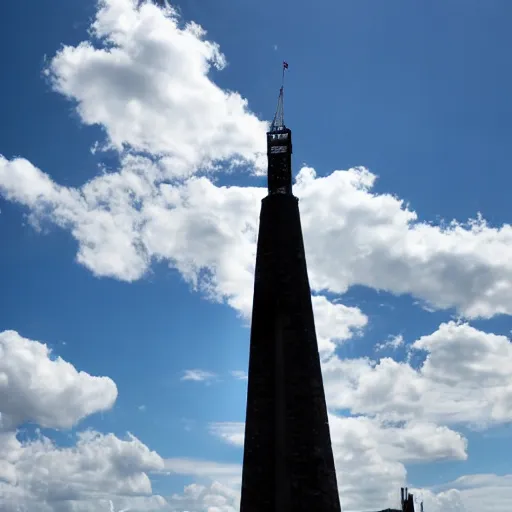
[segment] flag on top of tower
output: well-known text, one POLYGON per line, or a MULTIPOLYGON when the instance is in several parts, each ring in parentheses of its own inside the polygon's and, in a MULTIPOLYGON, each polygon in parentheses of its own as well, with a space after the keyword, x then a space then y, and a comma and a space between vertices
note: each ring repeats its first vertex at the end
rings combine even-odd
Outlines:
POLYGON ((288 69, 289 66, 287 62, 285 61, 283 61, 283 67, 284 69, 288 69))

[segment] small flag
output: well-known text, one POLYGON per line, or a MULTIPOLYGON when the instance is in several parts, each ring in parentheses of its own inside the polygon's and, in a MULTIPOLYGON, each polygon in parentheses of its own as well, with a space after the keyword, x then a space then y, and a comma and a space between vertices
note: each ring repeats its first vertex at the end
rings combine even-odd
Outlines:
POLYGON ((283 61, 283 67, 284 69, 288 69, 289 66, 287 62, 285 61, 283 61))

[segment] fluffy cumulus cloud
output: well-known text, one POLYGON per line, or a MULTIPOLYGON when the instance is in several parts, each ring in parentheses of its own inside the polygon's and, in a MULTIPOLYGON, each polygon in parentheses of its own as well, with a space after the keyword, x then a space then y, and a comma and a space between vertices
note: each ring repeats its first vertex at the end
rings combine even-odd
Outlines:
MULTIPOLYGON (((147 270, 151 260, 165 260, 180 272, 184 279, 212 300, 224 300, 248 319, 251 309, 259 202, 265 193, 261 189, 245 187, 218 187, 205 177, 192 178, 183 183, 158 183, 155 178, 158 174, 158 165, 143 157, 126 156, 122 171, 94 178, 78 190, 56 185, 50 177, 25 160, 19 159, 11 161, 0 158, 0 188, 8 198, 19 201, 30 208, 33 222, 38 223, 48 219, 70 230, 79 243, 78 260, 98 275, 104 275, 129 280, 140 278, 147 270)), ((357 308, 332 303, 320 294, 313 298, 320 349, 324 353, 331 353, 338 342, 348 339, 366 325, 367 317, 357 308)))
POLYGON ((7 462, 3 476, 0 472, 0 509, 7 511, 15 511, 17 506, 22 510, 75 511, 110 510, 109 501, 126 501, 131 497, 151 497, 152 492, 151 485, 147 472, 161 470, 164 466, 163 460, 132 435, 126 440, 121 440, 112 435, 104 435, 93 432, 84 432, 79 434, 76 444, 70 448, 59 448, 45 437, 22 443, 17 440, 14 433, 3 434, 4 438, 0 440, 0 451, 7 462))
MULTIPOLYGON (((243 161, 254 170, 260 170, 265 124, 248 111, 246 102, 238 94, 221 90, 210 78, 210 66, 223 67, 224 60, 217 45, 204 39, 204 31, 195 24, 181 25, 173 9, 161 9, 150 3, 131 0, 103 0, 92 25, 93 40, 62 48, 49 63, 48 71, 54 88, 74 101, 83 122, 104 127, 110 144, 124 154, 119 171, 104 174, 76 189, 61 186, 26 160, 0 158, 0 191, 5 197, 29 207, 34 223, 45 218, 69 230, 79 243, 77 260, 96 274, 131 281, 144 275, 153 260, 164 260, 181 272, 186 279, 213 297, 224 299, 247 316, 250 308, 259 201, 266 191, 248 187, 219 187, 206 177, 175 181, 177 177, 191 176, 199 171, 243 161), (152 158, 136 156, 137 151, 152 154, 152 158)), ((362 167, 318 177, 312 168, 303 168, 298 175, 294 193, 300 198, 312 289, 342 293, 355 283, 399 294, 411 294, 435 308, 455 308, 468 317, 485 317, 511 312, 512 234, 511 226, 491 227, 481 218, 438 226, 417 221, 417 214, 395 196, 372 193, 376 176, 362 167)), ((352 317, 358 328, 362 319, 352 317)))
POLYGON ((94 377, 85 372, 76 370, 74 366, 58 357, 53 359, 50 349, 45 344, 24 338, 15 331, 0 332, 0 432, 11 429, 25 422, 33 422, 43 427, 62 428, 70 428, 81 419, 93 413, 110 409, 117 398, 117 388, 114 382, 107 377, 94 377))
MULTIPOLYGON (((512 475, 500 476, 488 474, 461 477, 440 487, 429 489, 409 489, 415 496, 416 507, 423 500, 425 512, 478 512, 485 511, 508 512, 512 498, 511 485, 512 475)), ((208 484, 192 484, 186 487, 182 494, 176 494, 167 498, 172 510, 195 512, 237 512, 240 496, 238 488, 215 481, 208 484)), ((390 506, 399 507, 399 499, 396 492, 390 492, 384 488, 376 492, 371 482, 375 475, 370 472, 370 477, 359 474, 355 489, 339 480, 340 491, 347 490, 347 495, 342 497, 342 506, 345 511, 375 510, 380 507, 375 505, 377 499, 384 499, 390 506)), ((404 472, 399 463, 395 468, 386 463, 383 469, 396 473, 388 476, 388 483, 398 483, 402 481, 400 474, 404 472)), ((220 472, 217 468, 211 466, 209 475, 213 478, 220 472)), ((382 484, 382 471, 377 471, 377 483, 382 484)), ((379 461, 378 456, 374 461, 376 470, 379 461)), ((338 478, 346 478, 347 474, 340 474, 338 478)), ((234 470, 240 475, 241 467, 234 470)))
MULTIPOLYGON (((406 483, 406 464, 444 460, 467 460, 467 440, 454 429, 462 425, 480 429, 491 424, 510 422, 510 392, 512 379, 508 370, 512 363, 510 342, 506 337, 480 331, 465 323, 450 322, 440 325, 435 332, 420 338, 411 344, 409 362, 397 362, 389 358, 373 361, 367 358, 340 359, 335 353, 323 361, 324 379, 328 403, 331 410, 330 425, 340 492, 345 510, 370 510, 374 508, 397 505, 397 489, 406 483), (350 410, 358 416, 346 417, 337 414, 336 409, 350 410)), ((464 477, 441 488, 413 490, 425 503, 425 510, 434 512, 457 511, 505 510, 510 498, 505 485, 511 481, 509 476, 484 475, 464 477), (492 505, 485 497, 493 492, 492 505)), ((243 445, 243 423, 214 423, 209 430, 223 441, 239 446, 243 445)))
MULTIPOLYGON (((162 163, 131 155, 124 157, 121 171, 99 176, 77 189, 59 186, 47 175, 24 159, 0 159, 0 190, 4 196, 29 207, 33 222, 48 219, 71 232, 79 244, 77 260, 96 274, 130 281, 142 277, 154 260, 163 260, 179 270, 186 280, 212 298, 223 300, 246 316, 250 311, 259 204, 265 192, 259 188, 218 186, 204 176, 177 183, 160 182, 162 163)), ((337 171, 327 177, 316 178, 310 169, 304 168, 297 177, 296 193, 300 197, 312 289, 343 293, 349 286, 359 284, 396 293, 409 293, 437 308, 455 307, 468 317, 489 317, 499 313, 510 313, 512 244, 510 227, 492 228, 479 219, 466 225, 454 223, 444 226, 433 226, 415 221, 416 214, 405 207, 401 201, 389 195, 375 195, 371 191, 375 176, 365 169, 337 171)), ((361 317, 353 310, 343 314, 361 328, 361 317)))
POLYGON ((362 330, 366 325, 368 321, 367 316, 363 314, 359 308, 355 307, 348 307, 342 304, 330 302, 325 296, 320 295, 312 296, 312 301, 315 319, 315 324, 319 349, 320 353, 324 357, 331 355, 336 350, 336 344, 345 340, 352 338, 354 334, 360 334, 362 330))
MULTIPOLYGON (((510 386, 510 378, 505 370, 509 366, 510 344, 505 337, 482 332, 462 323, 451 322, 440 326, 434 333, 422 337, 411 345, 411 351, 425 356, 417 369, 409 363, 397 363, 387 358, 378 363, 365 359, 340 360, 335 353, 323 361, 323 365, 329 404, 333 410, 329 419, 341 499, 345 511, 358 511, 398 505, 397 489, 406 483, 406 465, 421 462, 448 460, 467 460, 467 442, 463 436, 443 423, 473 424, 476 417, 488 421, 498 421, 490 404, 501 404, 506 398, 493 402, 488 396, 497 397, 510 386), (335 407, 352 408, 366 415, 347 417, 336 414, 335 407), (480 402, 485 408, 474 411, 480 402), (477 393, 490 393, 486 398, 477 393)), ((422 500, 428 512, 479 512, 483 510, 505 511, 509 503, 510 476, 470 475, 433 489, 412 489, 418 500, 422 500)), ((165 463, 170 472, 176 465, 182 473, 208 479, 214 483, 194 484, 186 488, 183 494, 170 496, 169 504, 196 512, 208 510, 235 511, 239 503, 240 466, 172 460, 165 463)), ((212 434, 225 442, 242 448, 244 438, 244 423, 212 423, 209 428, 212 434)))
POLYGON ((116 384, 108 377, 96 377, 77 370, 72 364, 53 354, 45 344, 25 338, 14 331, 3 331, 0 335, 0 511, 8 512, 94 512, 131 511, 135 512, 234 511, 238 506, 237 489, 241 478, 240 465, 183 459, 164 459, 131 434, 121 439, 112 434, 84 431, 72 435, 72 442, 67 446, 60 446, 40 432, 28 439, 22 440, 18 428, 27 423, 33 423, 50 428, 66 429, 75 426, 83 417, 112 408, 117 396, 116 384), (176 474, 193 476, 210 483, 189 485, 182 495, 174 495, 166 498, 152 493, 151 474, 176 474))
POLYGON ((324 377, 327 397, 331 407, 349 409, 358 414, 369 414, 395 421, 421 418, 443 424, 464 424, 478 428, 512 421, 512 376, 509 370, 512 364, 512 345, 507 337, 480 331, 465 323, 450 322, 441 325, 434 333, 422 337, 412 344, 412 360, 416 354, 425 357, 417 369, 409 362, 397 362, 390 358, 384 358, 377 362, 367 358, 342 360, 335 356, 324 364, 324 377))
POLYGON ((260 189, 217 187, 205 177, 192 179, 180 184, 157 183, 159 165, 144 157, 126 156, 122 171, 97 177, 78 189, 71 189, 57 185, 48 176, 25 160, 20 159, 9 161, 0 157, 0 189, 7 198, 19 201, 31 208, 33 222, 49 219, 60 226, 68 228, 79 243, 78 260, 97 275, 116 277, 125 280, 134 280, 143 276, 152 260, 165 260, 179 271, 191 285, 202 290, 211 298, 224 298, 235 308, 245 314, 250 313, 252 283, 259 200, 264 195, 260 189))
POLYGON ((499 313, 511 313, 512 281, 510 258, 512 254, 512 227, 508 225, 497 228, 490 227, 481 217, 464 223, 454 221, 444 226, 436 226, 417 221, 417 214, 408 208, 402 200, 387 194, 374 194, 371 190, 377 176, 362 168, 334 172, 319 179, 313 169, 303 168, 297 178, 296 194, 300 196, 310 275, 313 287, 339 293, 345 292, 351 285, 358 284, 398 294, 409 293, 436 308, 454 307, 468 317, 490 317, 499 313))
POLYGON ((426 511, 443 512, 447 510, 451 512, 477 512, 481 510, 486 510, 500 512, 509 512, 512 499, 512 475, 499 476, 492 474, 476 474, 461 477, 438 488, 430 490, 416 489, 411 490, 424 502, 426 511))
POLYGON ((89 430, 71 435, 73 441, 66 446, 59 446, 48 437, 40 433, 22 441, 18 427, 27 422, 54 428, 72 428, 82 417, 112 408, 118 392, 113 381, 105 377, 94 377, 76 370, 74 366, 58 357, 54 357, 45 344, 24 338, 14 331, 0 332, 0 417, 2 424, 0 431, 0 511, 7 512, 105 512, 128 510, 135 512, 176 511, 233 511, 238 506, 236 486, 240 483, 240 466, 235 464, 220 464, 206 461, 182 459, 164 459, 131 434, 121 439, 112 434, 104 434, 89 430), (151 474, 176 474, 194 476, 210 483, 201 486, 195 484, 186 488, 183 495, 175 495, 166 498, 152 493, 151 474))
MULTIPOLYGON (((381 509, 387 506, 398 507, 399 503, 398 489, 405 484, 406 472, 404 464, 433 460, 466 460, 466 440, 455 431, 426 422, 409 422, 398 426, 379 420, 363 417, 341 417, 331 413, 329 418, 340 493, 343 510, 349 512, 381 509)), ((465 476, 431 489, 411 489, 418 503, 423 500, 427 512, 455 512, 508 511, 512 500, 511 485, 512 475, 499 476, 490 474, 465 476)), ((239 487, 240 469, 232 466, 216 468, 206 465, 205 469, 213 480, 227 474, 231 480, 230 484, 223 480, 224 484, 205 486, 193 486, 178 498, 186 500, 190 510, 196 512, 208 510, 203 501, 205 495, 222 495, 226 485, 232 488, 232 501, 228 501, 229 511, 237 509, 239 495, 235 493, 239 487)), ((211 432, 224 441, 239 447, 243 445, 244 423, 216 423, 211 425, 211 432)))
MULTIPOLYGON (((453 430, 430 423, 410 422, 399 426, 366 417, 342 417, 331 413, 329 419, 335 461, 338 477, 338 484, 344 510, 366 510, 386 505, 397 505, 397 490, 404 484, 406 475, 405 463, 424 462, 436 460, 466 460, 466 440, 453 430)), ((210 431, 224 441, 239 447, 243 446, 244 434, 244 423, 215 423, 210 426, 210 431)))
POLYGON ((230 487, 223 485, 217 482, 207 485, 191 484, 186 487, 183 494, 175 494, 169 498, 169 503, 173 510, 192 512, 238 512, 239 508, 239 501, 240 497, 238 492, 230 487))
POLYGON ((76 369, 72 364, 54 356, 45 344, 25 338, 13 331, 3 331, 0 335, 0 509, 6 512, 41 512, 110 511, 115 504, 121 505, 131 502, 134 510, 158 510, 157 504, 165 504, 163 498, 152 495, 151 483, 148 476, 149 472, 165 470, 164 460, 133 436, 129 435, 125 440, 91 431, 80 432, 71 447, 59 447, 47 437, 40 434, 28 440, 20 441, 17 428, 26 423, 32 423, 51 428, 71 428, 86 416, 112 408, 117 396, 116 384, 108 377, 95 377, 76 369))
POLYGON ((267 124, 261 121, 248 110, 247 101, 237 93, 223 91, 207 76, 211 68, 222 69, 227 63, 217 44, 206 40, 204 29, 195 23, 181 24, 173 7, 159 8, 151 2, 132 0, 102 0, 91 30, 93 41, 85 41, 75 47, 65 45, 51 61, 47 72, 55 89, 75 102, 81 119, 85 124, 98 125, 105 129, 109 144, 119 150, 130 149, 152 153, 163 157, 168 176, 187 175, 200 167, 208 167, 227 160, 243 161, 262 169, 267 124))

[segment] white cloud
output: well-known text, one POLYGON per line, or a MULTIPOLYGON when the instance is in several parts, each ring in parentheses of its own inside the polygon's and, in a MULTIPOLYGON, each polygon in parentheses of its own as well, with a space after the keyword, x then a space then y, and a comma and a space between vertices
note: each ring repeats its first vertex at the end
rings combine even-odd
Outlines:
MULTIPOLYGON (((250 313, 259 206, 259 201, 265 194, 265 189, 245 187, 218 187, 205 177, 172 184, 160 182, 161 164, 152 163, 146 157, 124 157, 121 171, 96 177, 80 189, 61 187, 24 159, 0 160, 0 190, 6 197, 30 207, 33 219, 47 219, 70 230, 79 243, 78 260, 96 274, 131 280, 140 278, 148 269, 152 260, 166 260, 194 286, 201 289, 212 298, 223 299, 247 317, 250 313)), ((312 289, 343 293, 352 285, 359 284, 396 293, 409 293, 439 308, 455 307, 468 316, 489 317, 499 313, 510 313, 512 272, 509 255, 512 251, 512 229, 507 225, 499 229, 486 226, 483 221, 439 227, 416 222, 416 214, 405 208, 402 202, 392 196, 371 194, 375 176, 365 169, 338 170, 326 178, 316 178, 312 170, 305 168, 298 175, 295 190, 301 201, 302 219, 312 289)), ((350 314, 358 329, 361 325, 361 315, 350 314)))
POLYGON ((248 380, 248 376, 246 371, 242 370, 235 370, 231 371, 232 378, 233 377, 238 380, 248 380))
POLYGON ((250 314, 252 284, 259 203, 263 193, 261 189, 217 187, 205 178, 192 179, 183 184, 157 184, 154 180, 159 167, 145 158, 128 156, 123 160, 123 171, 96 177, 79 190, 57 186, 48 177, 25 160, 18 159, 10 162, 0 157, 0 189, 8 198, 22 202, 31 209, 33 219, 50 219, 58 225, 69 229, 80 244, 77 259, 95 274, 129 280, 139 279, 148 270, 151 260, 167 260, 193 287, 201 289, 212 298, 225 298, 233 307, 246 315, 250 314))
POLYGON ((175 494, 168 499, 173 511, 185 512, 238 512, 239 508, 239 492, 218 482, 214 482, 209 485, 190 484, 186 487, 182 495, 175 494))
POLYGON ((216 378, 216 374, 204 370, 198 369, 191 369, 185 371, 181 379, 183 381, 194 381, 198 382, 205 381, 210 381, 216 378))
POLYGON ((216 423, 211 423, 209 427, 210 432, 214 435, 222 439, 226 442, 233 445, 242 447, 244 442, 244 423, 234 422, 220 422, 216 423))
POLYGON ((78 435, 77 444, 70 448, 58 448, 46 437, 23 443, 16 440, 15 433, 4 433, 1 445, 8 448, 4 454, 10 468, 11 476, 0 493, 7 506, 11 500, 22 492, 23 500, 29 505, 39 504, 58 507, 60 502, 69 500, 77 502, 85 501, 92 511, 95 500, 109 500, 113 496, 151 496, 151 484, 146 472, 164 469, 164 462, 156 453, 151 451, 135 437, 131 436, 126 440, 121 440, 112 435, 104 435, 93 432, 83 432, 78 435))
POLYGON ((114 382, 106 377, 94 377, 85 372, 76 370, 74 366, 58 357, 54 359, 47 345, 24 338, 14 331, 2 331, 0 335, 0 431, 14 428, 24 422, 33 422, 45 427, 60 428, 70 428, 81 419, 93 413, 108 410, 113 406, 117 396, 117 388, 114 382))
MULTIPOLYGON (((157 184, 150 179, 157 174, 156 165, 144 158, 126 157, 122 172, 98 176, 78 190, 52 185, 50 178, 24 160, 9 161, 0 159, 0 186, 9 198, 20 200, 32 209, 33 218, 51 218, 57 225, 68 227, 80 243, 78 260, 98 275, 107 275, 128 280, 137 279, 146 272, 152 259, 166 259, 195 288, 199 289, 213 300, 224 300, 248 319, 252 304, 253 277, 258 223, 259 200, 264 196, 264 190, 254 188, 218 187, 205 178, 195 178, 181 184, 157 184), (34 185, 25 186, 25 180, 34 185)), ((367 317, 357 308, 332 303, 322 296, 316 295, 313 299, 319 345, 322 355, 330 354, 338 343, 358 333, 367 324, 367 317)))
POLYGON ((376 362, 367 358, 342 360, 335 357, 324 363, 323 369, 326 394, 330 407, 351 409, 353 413, 375 415, 393 420, 421 419, 442 424, 464 423, 476 427, 512 421, 512 377, 509 370, 512 365, 512 346, 508 338, 480 331, 468 325, 451 322, 441 325, 437 331, 412 343, 413 351, 427 351, 427 357, 417 370, 407 362, 399 363, 388 357, 376 362))
MULTIPOLYGON (((227 504, 236 502, 236 491, 231 489, 240 483, 241 469, 238 464, 221 464, 205 461, 181 459, 163 459, 130 433, 125 440, 112 435, 90 431, 78 432, 70 446, 60 447, 48 438, 38 433, 35 438, 20 442, 15 427, 22 422, 31 421, 47 427, 70 428, 83 417, 112 406, 117 394, 116 386, 111 379, 94 377, 76 370, 70 363, 52 355, 47 346, 39 342, 26 339, 13 331, 5 331, 0 334, 0 418, 4 424, 0 434, 0 511, 7 512, 107 512, 115 511, 152 512, 158 511, 176 512, 176 504, 186 504, 176 496, 167 499, 153 493, 149 474, 172 474, 192 475, 211 482, 196 493, 204 510, 213 505, 226 512, 231 510, 227 504)), ((190 488, 184 493, 190 500, 190 488)))
POLYGON ((298 174, 295 192, 300 198, 311 283, 315 290, 326 289, 336 293, 344 293, 351 285, 358 284, 399 294, 408 292, 438 308, 455 307, 465 315, 489 317, 499 313, 511 313, 512 267, 510 256, 512 252, 512 228, 508 225, 498 228, 489 227, 481 218, 464 224, 453 222, 444 226, 436 226, 418 222, 416 213, 412 211, 400 200, 390 195, 371 193, 376 176, 362 168, 334 172, 327 177, 317 178, 314 169, 305 168, 298 174))
POLYGON ((508 512, 512 501, 512 475, 476 474, 463 476, 454 481, 443 485, 441 489, 439 487, 429 490, 413 489, 417 497, 424 502, 426 512, 479 512, 483 511, 508 512))
POLYGON ((131 434, 124 441, 111 434, 105 435, 90 431, 78 433, 74 444, 68 447, 58 447, 48 438, 40 434, 34 438, 23 442, 18 439, 16 427, 28 421, 48 428, 71 428, 85 416, 112 408, 117 396, 116 384, 108 377, 94 377, 84 372, 77 371, 74 366, 53 354, 45 344, 24 338, 14 331, 0 332, 0 468, 0 510, 7 512, 33 511, 52 512, 110 512, 112 503, 119 509, 128 506, 134 511, 157 510, 167 505, 162 497, 153 496, 148 472, 164 470, 164 461, 131 434))
MULTIPOLYGON (((79 189, 61 187, 24 159, 0 160, 0 191, 8 198, 30 207, 33 221, 46 217, 70 230, 79 243, 78 260, 96 274, 131 280, 141 278, 156 258, 169 261, 190 283, 199 286, 216 298, 223 298, 247 317, 250 307, 259 200, 265 193, 264 189, 216 186, 205 178, 171 184, 165 182, 170 176, 189 175, 219 159, 232 162, 241 156, 248 162, 261 163, 265 124, 257 120, 237 94, 223 92, 208 77, 209 63, 221 65, 224 60, 215 44, 205 41, 201 30, 193 23, 181 29, 172 8, 166 12, 147 2, 138 7, 133 0, 104 0, 92 28, 94 34, 107 45, 96 47, 89 41, 75 47, 64 47, 49 64, 54 88, 75 101, 83 122, 103 125, 112 144, 158 155, 158 160, 124 155, 120 171, 97 177, 79 189)), ((341 294, 356 283, 396 293, 409 293, 437 308, 457 307, 464 315, 489 317, 499 313, 511 313, 512 229, 507 225, 498 229, 487 226, 483 220, 437 226, 417 222, 417 215, 394 196, 371 193, 376 176, 362 168, 336 172, 319 179, 312 168, 301 169, 294 189, 300 200, 312 288, 341 294)))
POLYGON ((51 61, 47 71, 55 90, 76 102, 78 112, 83 123, 101 125, 105 130, 110 144, 119 150, 126 148, 157 154, 164 158, 167 176, 187 175, 202 167, 208 167, 216 162, 236 159, 243 160, 261 170, 264 164, 266 123, 261 121, 248 110, 247 103, 238 93, 221 90, 208 76, 211 67, 221 69, 225 67, 226 61, 217 44, 204 39, 205 31, 195 23, 182 24, 173 8, 162 9, 151 3, 132 0, 102 0, 91 29, 93 40, 83 42, 76 46, 64 46, 51 61))
POLYGON ((393 336, 389 336, 386 342, 376 344, 375 349, 378 351, 380 351, 388 349, 395 350, 404 345, 404 339, 402 335, 397 335, 393 336))
MULTIPOLYGON (((396 425, 361 416, 357 417, 343 417, 330 414, 330 426, 333 443, 338 451, 342 449, 348 453, 353 447, 352 443, 356 442, 355 446, 364 445, 366 450, 370 439, 373 447, 381 453, 384 459, 406 463, 423 462, 438 460, 466 460, 467 456, 466 451, 467 443, 463 436, 453 430, 430 423, 418 422, 414 421, 396 425), (348 440, 352 436, 352 441, 348 440)), ((358 459, 351 456, 351 460, 358 459)))
MULTIPOLYGON (((111 498, 108 489, 116 488, 96 481, 83 469, 91 466, 95 474, 112 474, 105 481, 116 480, 120 494, 145 494, 148 500, 159 500, 152 496, 147 472, 154 471, 174 471, 219 481, 220 488, 215 483, 196 487, 199 506, 218 501, 227 507, 233 506, 227 497, 217 489, 235 489, 240 477, 236 465, 221 468, 217 465, 202 463, 184 465, 183 461, 165 461, 134 438, 122 441, 112 436, 90 433, 80 434, 77 444, 70 449, 58 448, 44 438, 23 444, 16 439, 13 432, 3 433, 0 445, 3 451, 0 458, 6 462, 0 468, 3 490, 2 495, 10 504, 40 502, 52 508, 59 497, 55 488, 72 496, 73 508, 56 510, 106 510, 111 498), (34 464, 34 456, 48 464, 48 471, 30 474, 27 467, 42 467, 34 464), (133 476, 126 477, 125 463, 132 469, 133 476), (44 489, 33 496, 33 488, 44 489), (120 478, 116 471, 121 471, 127 479, 120 478), (75 477, 76 472, 89 478, 75 477), (100 459, 98 452, 105 454, 105 459, 100 459)), ((452 430, 424 421, 412 421, 399 426, 366 417, 346 418, 331 415, 330 422, 337 467, 340 474, 340 491, 346 510, 364 509, 379 503, 392 503, 396 498, 396 489, 403 484, 405 477, 404 463, 452 458, 461 459, 465 458, 465 440, 452 430), (360 481, 367 482, 367 487, 361 490, 360 481)), ((420 370, 408 369, 423 378, 437 383, 447 372, 439 371, 445 364, 453 368, 464 378, 452 374, 460 387, 477 381, 483 376, 488 388, 493 389, 508 375, 496 362, 498 355, 505 369, 508 364, 506 357, 510 347, 506 338, 479 332, 465 324, 442 324, 438 331, 415 342, 413 348, 429 351, 429 356, 420 370), (445 350, 451 342, 464 349, 464 342, 470 350, 445 350), (450 358, 450 353, 458 358, 458 366, 450 358), (493 374, 488 372, 489 365, 495 369, 493 374)), ((211 424, 211 431, 229 442, 240 446, 243 441, 243 424, 211 424)), ((348 365, 344 374, 350 379, 361 374, 361 369, 373 369, 366 360, 337 361, 348 365)), ((48 358, 48 364, 65 364, 60 360, 51 360, 44 345, 17 337, 13 338, 23 346, 36 347, 48 358)), ((4 351, 3 366, 10 369, 18 358, 16 350, 4 351)), ((42 385, 55 375, 59 376, 58 372, 43 372, 42 385)), ((190 488, 183 498, 188 505, 191 501, 190 488)), ((393 380, 407 391, 407 386, 393 375, 393 380)), ((131 503, 125 495, 114 503, 131 503)), ((388 406, 400 412, 400 402, 388 406)), ((137 507, 145 507, 147 503, 140 498, 137 507)), ((444 400, 454 399, 443 390, 444 400)), ((25 403, 29 409, 34 401, 29 398, 25 403)), ((341 388, 347 384, 339 379, 337 385, 341 388)), ((324 365, 327 370, 336 355, 324 365)), ((173 495, 171 504, 182 498, 173 495)), ((326 370, 326 386, 330 386, 328 374, 326 370)), ((393 399, 396 393, 387 393, 387 397, 393 399)), ((168 505, 160 501, 162 511, 168 505)), ((408 366, 404 363, 393 363, 398 366, 408 366)), ((30 394, 24 389, 23 394, 30 398, 30 394)), ((384 384, 377 382, 377 388, 382 388, 384 384)), ((436 497, 437 501, 443 499, 443 494, 436 497)), ((38 393, 37 388, 31 388, 31 392, 38 393)), ((27 385, 30 381, 20 380, 27 385)))
POLYGON ((317 337, 319 351, 323 357, 330 355, 335 351, 337 343, 349 339, 355 334, 360 334, 362 329, 366 326, 368 319, 358 307, 348 307, 342 304, 336 304, 330 301, 325 297, 320 295, 312 296, 312 303, 314 312, 317 337))
MULTIPOLYGON (((406 472, 404 464, 444 460, 466 460, 467 441, 462 436, 442 423, 478 424, 510 420, 506 415, 511 378, 507 369, 511 367, 511 343, 506 337, 483 332, 463 323, 450 322, 442 325, 433 333, 414 342, 411 347, 416 355, 427 350, 427 357, 417 370, 407 362, 399 363, 387 357, 378 363, 365 359, 340 360, 336 355, 324 362, 323 369, 330 406, 352 408, 353 412, 378 416, 342 417, 330 414, 330 427, 342 501, 344 510, 368 510, 397 505, 399 487, 405 484, 406 472)), ((425 500, 425 511, 475 512, 483 510, 504 510, 510 499, 506 485, 510 477, 491 477, 480 478, 467 476, 454 483, 448 483, 441 489, 413 491, 425 500), (485 500, 485 494, 493 492, 492 503, 485 500), (464 482, 471 482, 471 490, 461 488, 464 482)), ((229 443, 243 447, 244 423, 215 423, 210 426, 210 432, 229 443)))
POLYGON ((239 506, 242 467, 238 464, 222 463, 193 459, 166 459, 165 464, 165 470, 173 474, 193 476, 200 481, 186 486, 182 494, 176 493, 166 499, 172 512, 239 512, 239 506))
MULTIPOLYGON (((338 484, 344 510, 368 510, 374 508, 397 505, 398 490, 405 482, 406 472, 404 463, 424 462, 449 459, 462 460, 466 458, 466 440, 457 433, 452 430, 429 423, 410 422, 399 426, 387 424, 377 420, 364 417, 342 417, 331 414, 329 419, 333 449, 338 477, 338 484)), ((215 423, 209 426, 211 433, 228 443, 242 447, 244 438, 244 423, 215 423)))
MULTIPOLYGON (((468 475, 446 484, 442 488, 424 489, 408 489, 414 494, 416 505, 416 510, 419 511, 419 503, 423 500, 425 512, 508 512, 512 498, 511 483, 512 475, 499 476, 491 474, 487 475, 468 475)), ((193 484, 186 487, 182 495, 175 494, 168 499, 173 511, 208 512, 216 511, 229 512, 238 512, 240 493, 231 487, 215 481, 209 484, 193 484)), ((368 477, 359 479, 357 489, 350 489, 351 499, 342 499, 343 510, 347 512, 382 509, 386 506, 399 507, 399 489, 389 490, 389 496, 384 497, 384 502, 377 502, 383 497, 378 494, 373 494, 373 489, 368 486, 368 477), (374 498, 365 500, 368 493, 374 498)), ((370 472, 370 478, 374 476, 370 472)))

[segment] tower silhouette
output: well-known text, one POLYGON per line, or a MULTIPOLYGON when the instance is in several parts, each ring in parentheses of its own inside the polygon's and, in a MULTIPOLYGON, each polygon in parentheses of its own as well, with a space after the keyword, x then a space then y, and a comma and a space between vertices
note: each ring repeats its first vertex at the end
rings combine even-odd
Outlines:
POLYGON ((298 199, 292 195, 292 132, 284 125, 283 90, 281 86, 276 114, 267 136, 268 172, 268 194, 262 201, 257 249, 251 335, 241 501, 240 512, 340 512, 340 505, 315 328, 298 203, 298 199))

